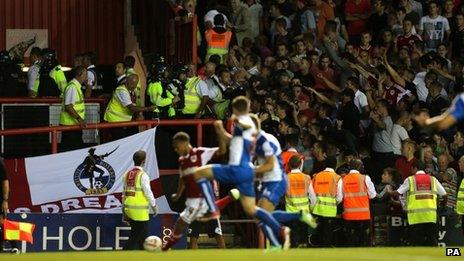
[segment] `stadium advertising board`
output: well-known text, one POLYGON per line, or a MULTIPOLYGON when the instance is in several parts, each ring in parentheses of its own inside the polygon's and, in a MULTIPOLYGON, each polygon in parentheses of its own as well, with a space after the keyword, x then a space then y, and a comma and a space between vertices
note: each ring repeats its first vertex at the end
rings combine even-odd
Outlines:
MULTIPOLYGON (((128 238, 130 232, 130 228, 122 222, 122 214, 14 214, 8 214, 9 220, 34 223, 36 228, 33 234, 35 244, 31 244, 23 242, 21 246, 22 252, 64 251, 92 251, 121 250, 128 238)), ((150 230, 149 235, 158 235, 164 242, 172 233, 172 228, 177 216, 173 214, 167 214, 151 217, 149 225, 150 230)), ((186 248, 186 240, 185 235, 180 241, 174 248, 186 248)))

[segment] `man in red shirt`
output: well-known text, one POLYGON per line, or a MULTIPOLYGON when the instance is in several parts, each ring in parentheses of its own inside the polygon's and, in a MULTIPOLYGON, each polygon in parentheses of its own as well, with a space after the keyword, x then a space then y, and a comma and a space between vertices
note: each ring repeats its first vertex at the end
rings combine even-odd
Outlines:
MULTIPOLYGON (((184 132, 178 132, 173 138, 173 144, 174 150, 179 156, 179 162, 180 176, 178 188, 176 194, 171 195, 173 202, 178 201, 184 191, 187 198, 185 203, 186 207, 175 224, 174 231, 172 235, 162 249, 165 251, 171 248, 180 239, 185 228, 208 212, 208 207, 203 196, 201 189, 195 181, 193 174, 197 168, 206 165, 211 159, 225 154, 225 150, 218 148, 205 148, 203 147, 193 148, 190 143, 190 138, 188 134, 184 132)), ((222 235, 221 226, 218 218, 210 221, 207 225, 211 228, 210 234, 214 234, 219 248, 225 248, 225 244, 222 235)), ((237 189, 232 189, 230 195, 216 201, 217 206, 221 209, 234 200, 238 199, 240 194, 237 189)))
POLYGON ((333 82, 335 82, 335 75, 334 71, 331 67, 330 69, 331 62, 331 58, 325 53, 320 56, 318 66, 313 66, 311 67, 310 72, 313 76, 315 80, 315 84, 314 89, 319 90, 317 91, 324 90, 329 90, 329 88, 326 83, 322 78, 317 75, 322 75, 324 78, 329 79, 333 82))
POLYGON ((349 37, 349 42, 358 45, 360 42, 360 34, 366 31, 366 21, 369 17, 371 13, 371 8, 369 0, 348 0, 345 6, 345 10, 347 25, 347 30, 349 37))
POLYGON ((416 41, 421 41, 421 39, 419 35, 413 33, 413 23, 409 18, 405 18, 403 21, 403 26, 404 34, 397 37, 396 42, 396 49, 399 50, 403 48, 403 47, 407 47, 411 52, 416 41))
POLYGON ((402 178, 402 182, 403 181, 408 177, 415 174, 413 170, 413 166, 418 160, 415 156, 417 145, 413 140, 408 139, 408 140, 403 141, 402 146, 402 156, 396 160, 395 165, 395 166, 401 174, 402 178))

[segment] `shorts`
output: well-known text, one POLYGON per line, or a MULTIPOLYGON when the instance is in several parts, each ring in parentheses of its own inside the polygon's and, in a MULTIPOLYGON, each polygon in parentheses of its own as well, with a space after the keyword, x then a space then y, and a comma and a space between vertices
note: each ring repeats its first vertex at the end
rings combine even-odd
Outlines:
POLYGON ((186 207, 182 213, 181 211, 180 217, 182 220, 188 224, 190 224, 196 220, 197 219, 203 216, 209 210, 206 202, 204 198, 187 198, 185 203, 186 207))
POLYGON ((248 166, 238 166, 226 165, 214 164, 212 168, 213 173, 214 177, 218 182, 223 183, 227 183, 235 185, 242 195, 250 197, 255 197, 254 184, 254 176, 253 169, 248 166))
POLYGON ((193 237, 198 238, 201 233, 207 233, 210 238, 212 238, 218 235, 222 235, 222 230, 221 225, 219 219, 215 219, 204 222, 195 221, 191 224, 190 225, 188 229, 188 237, 193 237))
POLYGON ((262 185, 262 191, 260 197, 268 199, 274 206, 278 206, 280 202, 280 199, 285 195, 287 187, 287 184, 285 180, 281 180, 283 181, 271 182, 263 182, 262 185))

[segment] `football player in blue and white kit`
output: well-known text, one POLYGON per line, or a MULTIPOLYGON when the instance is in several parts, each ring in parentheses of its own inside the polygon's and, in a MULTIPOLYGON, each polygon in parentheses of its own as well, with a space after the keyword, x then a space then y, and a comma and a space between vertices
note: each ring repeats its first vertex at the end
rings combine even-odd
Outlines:
POLYGON ((455 124, 460 122, 464 122, 464 93, 460 93, 462 94, 457 95, 453 101, 452 104, 448 110, 442 114, 436 117, 430 118, 427 112, 422 112, 414 118, 417 123, 422 126, 427 126, 435 128, 440 131, 446 130, 455 124))
POLYGON ((249 99, 243 96, 238 96, 232 102, 233 113, 232 118, 234 122, 233 131, 233 135, 230 134, 223 128, 222 121, 215 121, 216 131, 219 136, 220 146, 224 146, 229 143, 229 162, 227 165, 213 164, 198 168, 195 173, 194 176, 202 190, 210 211, 209 218, 220 218, 220 212, 215 204, 213 191, 209 180, 215 179, 221 183, 225 183, 234 184, 241 194, 240 200, 245 213, 251 217, 255 217, 271 229, 263 231, 268 238, 279 238, 283 245, 284 249, 288 248, 290 240, 290 229, 280 224, 268 211, 256 206, 254 186, 254 170, 251 161, 257 132, 255 124, 249 115, 249 111, 250 103, 249 99))
MULTIPOLYGON (((256 176, 261 181, 261 194, 258 202, 258 206, 272 213, 275 219, 281 223, 286 222, 297 221, 299 220, 314 228, 318 225, 310 213, 291 213, 279 210, 274 211, 280 200, 285 195, 287 188, 287 182, 281 157, 282 150, 279 142, 276 137, 260 129, 260 123, 259 118, 255 115, 251 115, 254 123, 258 130, 256 145, 256 156, 258 165, 255 170, 256 176)), ((271 229, 261 222, 257 223, 263 231, 271 229)), ((278 245, 278 242, 273 238, 268 238, 273 246, 278 245)), ((286 246, 283 248, 287 248, 290 246, 286 246)))

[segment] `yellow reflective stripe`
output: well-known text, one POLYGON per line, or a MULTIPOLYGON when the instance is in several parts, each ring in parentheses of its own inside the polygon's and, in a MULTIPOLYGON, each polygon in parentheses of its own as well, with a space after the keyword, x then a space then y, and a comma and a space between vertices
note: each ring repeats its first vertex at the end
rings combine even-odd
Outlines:
POLYGON ((419 209, 407 210, 408 213, 417 213, 432 212, 436 212, 436 209, 434 208, 421 208, 419 209))
POLYGON ((357 197, 366 196, 369 194, 366 192, 345 192, 344 195, 346 197, 357 197))
POLYGON ((145 210, 149 209, 149 206, 143 205, 130 205, 126 204, 125 203, 124 208, 129 209, 140 209, 145 210))
POLYGON ((346 213, 357 212, 364 212, 369 211, 369 208, 345 208, 344 212, 346 213))
POLYGON ((332 202, 318 201, 317 201, 316 205, 322 205, 333 206, 337 206, 337 204, 332 202))

